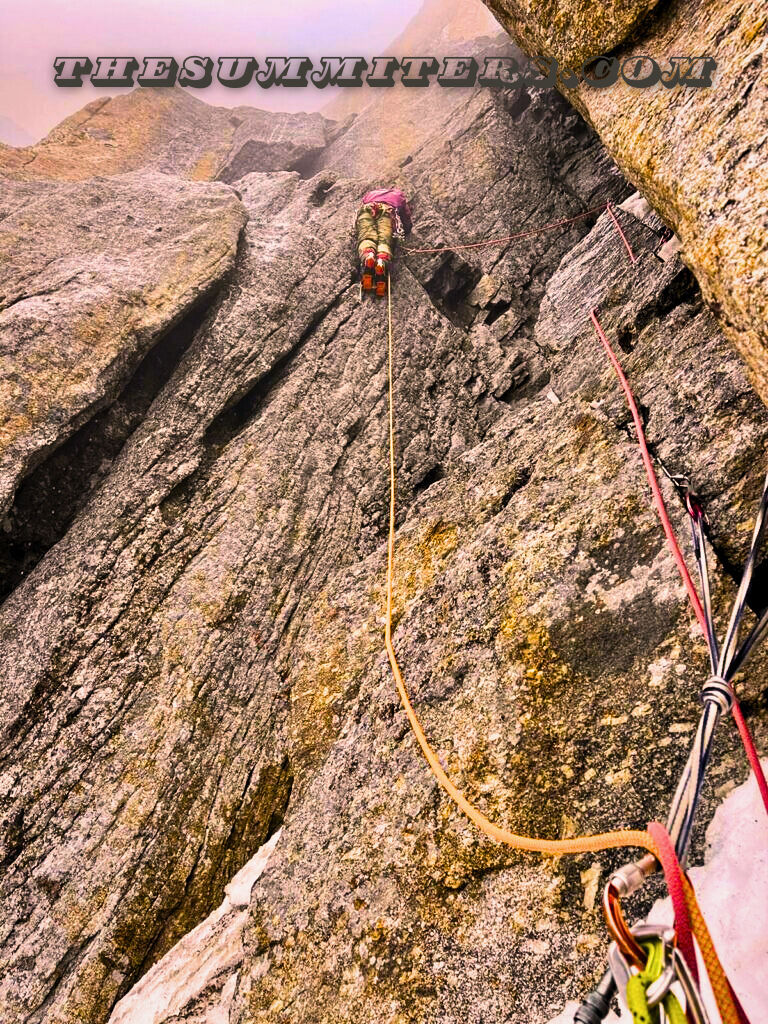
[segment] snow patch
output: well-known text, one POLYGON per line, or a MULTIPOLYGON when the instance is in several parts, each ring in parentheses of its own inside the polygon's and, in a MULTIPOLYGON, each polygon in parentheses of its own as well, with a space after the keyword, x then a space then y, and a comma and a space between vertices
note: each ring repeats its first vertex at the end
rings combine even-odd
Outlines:
POLYGON ((618 206, 619 209, 628 213, 635 217, 636 219, 641 221, 652 212, 652 208, 648 202, 639 192, 635 192, 618 206))
POLYGON ((230 1009, 237 985, 238 975, 243 956, 242 934, 247 920, 251 889, 264 870, 281 834, 280 829, 233 878, 225 888, 225 898, 221 906, 182 939, 156 964, 144 976, 116 1006, 108 1024, 160 1024, 173 1018, 192 1002, 203 997, 207 1005, 203 1015, 194 1017, 202 1024, 229 1024, 230 1009))

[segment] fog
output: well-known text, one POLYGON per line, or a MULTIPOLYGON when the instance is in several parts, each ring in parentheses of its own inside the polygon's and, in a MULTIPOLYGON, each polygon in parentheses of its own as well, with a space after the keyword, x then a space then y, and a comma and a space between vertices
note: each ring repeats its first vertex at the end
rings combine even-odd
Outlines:
MULTIPOLYGON (((162 0, 79 0, 76 4, 55 0, 4 0, 0 14, 0 121, 7 119, 23 134, 38 140, 62 119, 96 98, 102 98, 115 92, 94 87, 86 80, 80 89, 58 89, 53 83, 55 56, 171 56, 180 61, 187 55, 222 56, 308 56, 316 60, 321 56, 377 55, 399 34, 419 8, 423 0, 387 0, 387 4, 363 3, 358 0, 237 0, 162 0)), ((227 89, 214 82, 208 89, 193 94, 209 103, 232 106, 245 103, 272 110, 317 110, 331 99, 328 90, 270 88, 227 89)))

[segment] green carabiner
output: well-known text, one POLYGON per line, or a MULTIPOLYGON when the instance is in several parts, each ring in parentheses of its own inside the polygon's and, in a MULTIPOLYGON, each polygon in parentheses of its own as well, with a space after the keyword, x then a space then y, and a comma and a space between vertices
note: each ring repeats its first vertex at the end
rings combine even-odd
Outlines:
MULTIPOLYGON (((628 1007, 633 1016, 634 1024, 660 1024, 660 1014, 658 1005, 650 1006, 648 999, 648 990, 661 976, 666 966, 665 948, 662 939, 641 943, 648 956, 645 968, 628 980, 626 988, 626 999, 628 1007)), ((675 994, 668 990, 660 1001, 669 1024, 687 1024, 687 1018, 675 994)))

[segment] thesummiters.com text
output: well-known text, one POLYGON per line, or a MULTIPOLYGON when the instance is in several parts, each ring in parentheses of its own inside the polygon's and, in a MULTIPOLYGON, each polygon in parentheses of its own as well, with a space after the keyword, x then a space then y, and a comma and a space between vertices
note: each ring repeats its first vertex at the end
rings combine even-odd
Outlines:
POLYGON ((487 57, 481 60, 465 57, 376 57, 370 63, 363 57, 322 57, 317 67, 309 57, 226 57, 188 56, 180 62, 171 57, 55 57, 55 83, 61 87, 81 87, 85 77, 96 87, 171 87, 175 85, 198 89, 206 88, 214 81, 235 90, 255 84, 263 88, 278 86, 293 88, 309 87, 392 87, 397 80, 407 87, 426 87, 434 80, 442 87, 470 87, 476 85, 499 88, 575 88, 582 83, 595 88, 607 88, 621 81, 634 88, 667 87, 709 88, 718 63, 711 57, 670 57, 660 62, 646 55, 628 57, 622 61, 601 54, 584 62, 580 69, 560 69, 557 60, 533 56, 522 68, 513 57, 487 57))

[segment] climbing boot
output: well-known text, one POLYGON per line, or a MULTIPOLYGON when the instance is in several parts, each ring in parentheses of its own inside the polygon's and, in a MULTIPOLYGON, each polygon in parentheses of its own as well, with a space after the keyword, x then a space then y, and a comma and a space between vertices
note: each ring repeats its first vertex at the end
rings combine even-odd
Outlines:
POLYGON ((375 263, 375 290, 377 298, 386 296, 387 292, 389 269, 389 259, 383 258, 380 254, 375 263))
POLYGON ((372 291, 374 288, 374 281, 376 260, 374 250, 368 250, 361 255, 361 287, 363 291, 372 291))

